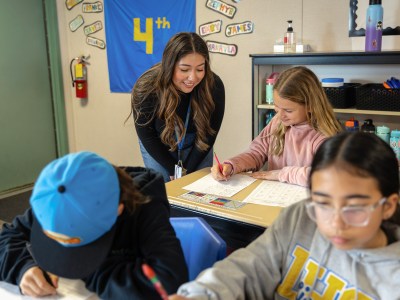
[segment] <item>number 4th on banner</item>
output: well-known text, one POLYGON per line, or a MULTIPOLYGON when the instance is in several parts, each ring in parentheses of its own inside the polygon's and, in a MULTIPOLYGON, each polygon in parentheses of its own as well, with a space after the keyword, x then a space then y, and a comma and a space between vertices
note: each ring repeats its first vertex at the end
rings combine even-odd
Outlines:
POLYGON ((153 54, 153 18, 146 18, 146 22, 145 31, 143 32, 140 31, 140 18, 134 18, 134 31, 133 40, 136 41, 141 42, 145 42, 146 44, 146 54, 153 54))

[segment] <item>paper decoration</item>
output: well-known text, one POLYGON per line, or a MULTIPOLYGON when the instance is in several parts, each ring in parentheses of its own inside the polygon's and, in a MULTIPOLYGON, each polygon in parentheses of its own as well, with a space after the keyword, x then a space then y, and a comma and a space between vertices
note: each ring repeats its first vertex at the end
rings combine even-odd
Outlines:
POLYGON ((70 10, 77 5, 83 1, 84 0, 66 0, 65 3, 68 10, 70 10))
POLYGON ((101 49, 105 49, 106 46, 104 41, 100 39, 89 36, 86 39, 86 43, 89 45, 97 47, 101 49))
POLYGON ((85 13, 95 13, 102 12, 103 10, 103 6, 102 2, 99 1, 97 2, 92 3, 88 2, 84 2, 82 5, 82 12, 85 13))
POLYGON ((69 23, 69 27, 72 32, 76 31, 84 22, 84 20, 82 16, 83 15, 79 15, 77 16, 69 23))
POLYGON ((219 33, 221 30, 222 24, 222 20, 217 20, 207 23, 203 24, 199 26, 199 32, 200 36, 206 36, 212 34, 219 33))
POLYGON ((231 37, 236 35, 245 34, 249 34, 253 32, 254 27, 254 23, 253 23, 249 21, 245 21, 245 22, 233 24, 229 24, 227 25, 225 30, 225 34, 227 37, 231 37))
POLYGON ((219 0, 207 0, 206 5, 206 7, 210 9, 226 16, 227 17, 232 19, 234 16, 237 10, 235 6, 229 4, 219 0))
POLYGON ((101 21, 97 21, 93 23, 84 27, 84 33, 85 35, 89 35, 99 31, 104 28, 101 21))
POLYGON ((209 52, 223 54, 231 56, 235 56, 237 53, 238 49, 237 45, 233 44, 229 44, 212 41, 206 41, 206 43, 208 47, 209 52))

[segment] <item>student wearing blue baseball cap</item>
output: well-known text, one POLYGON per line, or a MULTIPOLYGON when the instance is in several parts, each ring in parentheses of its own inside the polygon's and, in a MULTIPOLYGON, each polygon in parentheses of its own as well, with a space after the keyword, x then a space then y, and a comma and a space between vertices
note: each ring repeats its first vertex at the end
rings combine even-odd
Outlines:
POLYGON ((138 299, 151 299, 159 297, 151 283, 142 272, 141 265, 145 262, 152 267, 168 293, 174 293, 180 284, 188 280, 187 270, 181 246, 169 221, 169 207, 162 175, 151 170, 139 167, 117 168, 98 155, 90 152, 78 152, 56 159, 44 168, 35 183, 30 201, 31 207, 24 214, 15 218, 11 224, 5 224, 0 234, 0 280, 18 285, 23 294, 37 297, 56 294, 59 277, 82 279, 88 289, 96 293, 103 299, 123 299, 128 297, 138 299))

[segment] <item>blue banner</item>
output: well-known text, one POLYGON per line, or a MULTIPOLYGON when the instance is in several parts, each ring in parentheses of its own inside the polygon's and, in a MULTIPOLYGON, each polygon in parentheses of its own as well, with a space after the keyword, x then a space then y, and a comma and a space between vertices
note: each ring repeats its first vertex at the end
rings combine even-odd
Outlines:
POLYGON ((161 61, 163 50, 170 37, 179 32, 186 31, 196 32, 195 25, 195 12, 196 0, 104 0, 105 26, 108 64, 110 87, 111 92, 131 92, 135 82, 141 75, 145 71, 156 63, 161 61))

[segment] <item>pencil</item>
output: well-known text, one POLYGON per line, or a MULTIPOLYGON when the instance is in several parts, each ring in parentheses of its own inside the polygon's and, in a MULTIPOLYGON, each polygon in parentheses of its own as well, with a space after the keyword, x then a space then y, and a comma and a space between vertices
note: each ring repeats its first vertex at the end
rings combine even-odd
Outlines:
POLYGON ((142 267, 143 272, 147 278, 151 281, 154 287, 160 296, 163 300, 168 300, 168 295, 161 283, 157 277, 154 271, 150 266, 143 262, 142 267))
POLYGON ((219 169, 222 175, 223 173, 223 168, 214 150, 214 155, 216 160, 219 167, 219 169))

